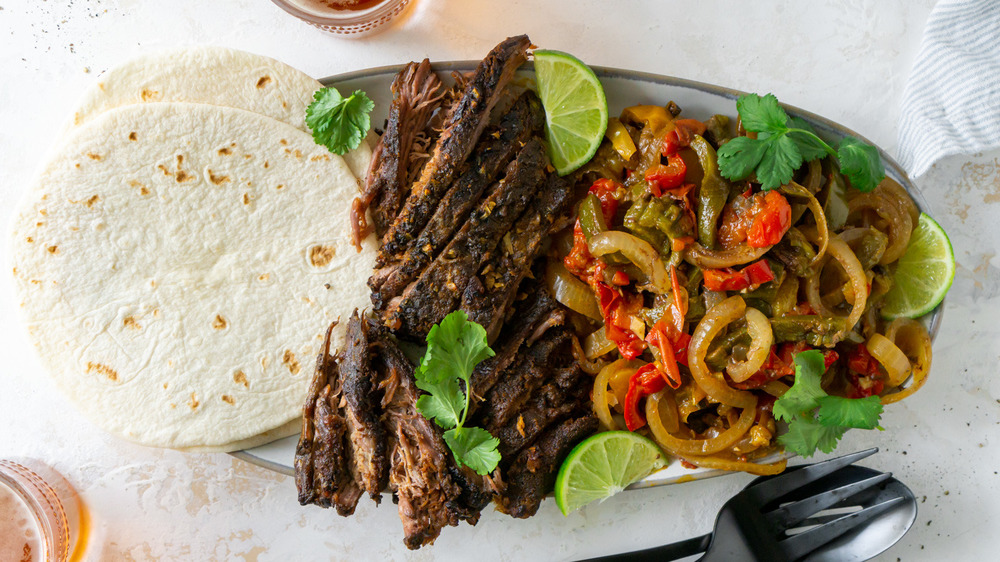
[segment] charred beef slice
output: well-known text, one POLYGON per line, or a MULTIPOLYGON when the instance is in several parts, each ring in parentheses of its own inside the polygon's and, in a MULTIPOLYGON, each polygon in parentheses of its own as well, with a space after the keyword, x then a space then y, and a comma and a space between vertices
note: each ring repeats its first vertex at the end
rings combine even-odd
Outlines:
POLYGON ((507 39, 495 47, 478 66, 467 85, 463 96, 451 110, 448 120, 419 179, 415 182, 400 212, 383 237, 376 263, 380 266, 390 263, 409 248, 436 209, 441 198, 457 176, 460 169, 477 143, 484 128, 488 124, 491 110, 517 69, 526 59, 530 40, 524 35, 507 39))

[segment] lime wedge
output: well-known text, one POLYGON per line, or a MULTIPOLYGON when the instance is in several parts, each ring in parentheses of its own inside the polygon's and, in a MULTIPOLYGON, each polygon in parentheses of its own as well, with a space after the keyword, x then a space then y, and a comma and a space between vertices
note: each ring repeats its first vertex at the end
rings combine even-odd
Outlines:
POLYGON ((917 224, 913 231, 905 253, 898 261, 893 276, 893 286, 886 296, 882 315, 889 319, 900 317, 917 318, 933 310, 943 299, 952 284, 955 272, 955 259, 951 243, 944 230, 928 215, 921 213, 917 224))
POLYGON ((592 158, 602 141, 608 123, 608 108, 602 85, 592 70, 575 57, 566 53, 552 50, 537 50, 533 53, 538 91, 546 116, 546 131, 550 159, 559 175, 565 175, 577 169, 592 158))
POLYGON ((555 485, 555 503, 565 515, 595 500, 601 500, 613 495, 665 465, 664 455, 656 444, 643 436, 626 431, 611 431, 596 434, 579 443, 569 454, 560 468, 555 485))

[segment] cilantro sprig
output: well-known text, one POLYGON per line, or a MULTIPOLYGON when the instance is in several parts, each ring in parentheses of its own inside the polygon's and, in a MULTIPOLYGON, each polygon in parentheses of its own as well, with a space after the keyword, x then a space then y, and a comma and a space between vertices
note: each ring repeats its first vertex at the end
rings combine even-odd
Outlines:
POLYGON ((501 458, 497 448, 500 442, 484 429, 476 427, 465 427, 470 401, 469 391, 471 374, 478 363, 494 355, 487 342, 486 331, 482 326, 469 320, 465 312, 459 310, 449 314, 438 324, 432 327, 426 338, 427 349, 415 374, 416 386, 426 393, 417 400, 417 409, 425 417, 433 420, 445 430, 444 439, 458 463, 469 467, 481 475, 487 475, 495 469, 501 458))
POLYGON ((326 147, 332 152, 340 155, 357 148, 371 127, 370 116, 374 104, 362 90, 356 90, 348 97, 343 97, 335 87, 325 87, 314 92, 314 101, 307 107, 305 121, 311 131, 315 142, 326 147))
POLYGON ((863 192, 871 192, 886 175, 877 149, 851 136, 843 137, 836 150, 820 138, 805 120, 788 116, 774 95, 747 94, 737 98, 737 109, 744 129, 757 133, 757 138, 735 137, 718 149, 718 162, 720 173, 729 180, 742 180, 755 172, 763 190, 773 189, 791 181, 794 171, 804 163, 830 155, 838 159, 841 171, 855 188, 863 192))
POLYGON ((831 452, 849 428, 872 429, 881 429, 878 424, 883 407, 878 396, 854 399, 828 395, 821 387, 821 379, 825 369, 823 354, 815 349, 798 353, 794 360, 796 372, 794 385, 774 403, 773 412, 776 418, 788 422, 788 432, 778 437, 778 441, 787 449, 805 457, 811 456, 817 449, 825 453, 831 452))

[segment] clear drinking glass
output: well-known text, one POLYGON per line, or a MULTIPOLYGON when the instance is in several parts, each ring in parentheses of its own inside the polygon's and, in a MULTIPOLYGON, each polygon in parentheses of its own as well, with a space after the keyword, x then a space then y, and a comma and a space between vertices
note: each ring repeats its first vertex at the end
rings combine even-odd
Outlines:
POLYGON ((412 0, 271 0, 278 6, 287 12, 320 29, 337 34, 353 34, 369 32, 386 23, 401 13, 412 0), (335 6, 351 6, 341 8, 335 6))
POLYGON ((77 559, 84 549, 88 533, 88 521, 86 511, 76 491, 64 477, 40 461, 30 459, 0 460, 0 560, 19 562, 49 561, 64 562, 77 559))

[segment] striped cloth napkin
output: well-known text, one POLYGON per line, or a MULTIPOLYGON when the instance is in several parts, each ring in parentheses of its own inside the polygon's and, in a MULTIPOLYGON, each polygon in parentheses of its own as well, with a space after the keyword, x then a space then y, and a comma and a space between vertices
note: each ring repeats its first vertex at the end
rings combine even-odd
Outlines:
POLYGON ((922 175, 939 159, 953 154, 968 154, 1000 147, 1000 0, 940 0, 932 10, 912 72, 903 94, 898 142, 898 161, 913 178, 922 175))

